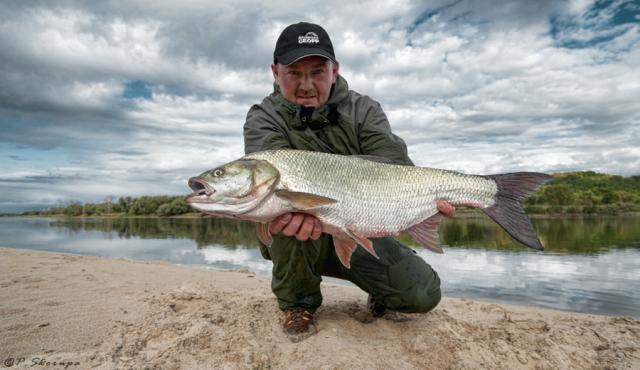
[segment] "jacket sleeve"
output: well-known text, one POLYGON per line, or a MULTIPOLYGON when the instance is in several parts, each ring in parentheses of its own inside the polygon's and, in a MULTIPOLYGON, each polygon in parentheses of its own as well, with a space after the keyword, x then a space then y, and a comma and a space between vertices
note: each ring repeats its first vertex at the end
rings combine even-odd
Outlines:
POLYGON ((279 127, 273 114, 276 114, 275 111, 269 114, 267 105, 266 107, 264 102, 260 105, 253 105, 249 111, 244 125, 243 132, 245 148, 245 154, 247 154, 262 150, 291 148, 291 144, 283 131, 279 127))
POLYGON ((389 159, 399 164, 414 165, 408 155, 406 144, 401 138, 392 133, 389 123, 386 116, 379 103, 369 99, 365 112, 364 119, 361 124, 358 131, 358 139, 360 142, 360 146, 363 154, 377 156, 389 159))

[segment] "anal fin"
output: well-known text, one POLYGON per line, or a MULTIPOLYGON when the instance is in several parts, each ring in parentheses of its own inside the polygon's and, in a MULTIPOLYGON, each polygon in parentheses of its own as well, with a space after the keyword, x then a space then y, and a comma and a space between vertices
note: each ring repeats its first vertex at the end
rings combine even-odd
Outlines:
POLYGON ((346 239, 338 238, 334 236, 333 241, 336 253, 340 261, 345 267, 350 268, 350 259, 353 252, 357 247, 357 243, 352 239, 346 239))
POLYGON ((439 212, 420 223, 413 226, 406 230, 405 230, 417 243, 434 252, 439 253, 443 253, 439 240, 438 229, 443 215, 439 212))
POLYGON ((360 245, 368 252, 375 257, 379 259, 379 257, 375 251, 372 244, 371 240, 349 229, 347 229, 346 234, 354 240, 360 245))

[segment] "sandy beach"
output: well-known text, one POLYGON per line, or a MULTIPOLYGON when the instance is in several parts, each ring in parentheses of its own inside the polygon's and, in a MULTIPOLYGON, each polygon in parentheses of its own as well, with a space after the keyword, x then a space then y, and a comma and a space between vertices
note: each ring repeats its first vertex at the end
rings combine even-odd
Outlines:
POLYGON ((280 330, 280 314, 269 286, 271 280, 243 271, 218 271, 153 262, 143 262, 5 248, 0 248, 0 368, 82 369, 143 368, 176 369, 220 368, 225 369, 343 369, 347 368, 390 369, 640 369, 640 321, 626 317, 599 316, 450 298, 445 298, 435 310, 426 314, 392 314, 380 319, 371 318, 365 309, 366 294, 358 289, 344 286, 323 285, 325 302, 318 312, 318 334, 298 343, 291 343, 280 330))

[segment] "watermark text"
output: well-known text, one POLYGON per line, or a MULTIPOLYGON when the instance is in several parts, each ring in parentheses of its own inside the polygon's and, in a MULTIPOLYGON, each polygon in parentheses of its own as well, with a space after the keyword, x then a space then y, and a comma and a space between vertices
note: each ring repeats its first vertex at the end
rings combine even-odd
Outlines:
POLYGON ((63 360, 51 361, 44 357, 33 357, 29 359, 22 357, 6 357, 2 362, 3 366, 8 368, 13 367, 52 367, 64 369, 75 368, 79 367, 81 364, 77 361, 69 361, 63 360))

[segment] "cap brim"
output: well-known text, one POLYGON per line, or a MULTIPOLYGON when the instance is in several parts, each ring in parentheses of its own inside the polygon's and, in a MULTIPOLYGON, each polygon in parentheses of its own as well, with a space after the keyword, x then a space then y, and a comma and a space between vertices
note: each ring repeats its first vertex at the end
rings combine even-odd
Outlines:
POLYGON ((292 51, 281 56, 277 56, 276 59, 278 63, 284 65, 288 65, 293 63, 303 58, 310 56, 320 56, 330 60, 336 62, 333 56, 328 52, 324 50, 317 48, 299 48, 292 51))

